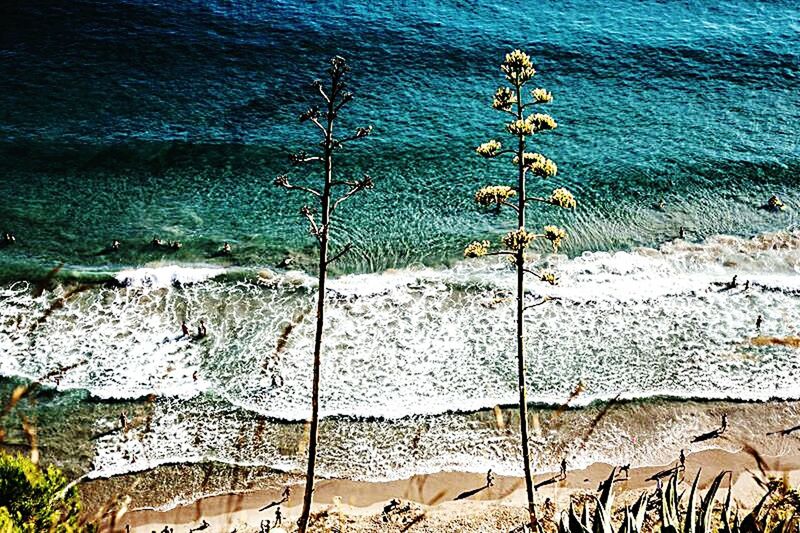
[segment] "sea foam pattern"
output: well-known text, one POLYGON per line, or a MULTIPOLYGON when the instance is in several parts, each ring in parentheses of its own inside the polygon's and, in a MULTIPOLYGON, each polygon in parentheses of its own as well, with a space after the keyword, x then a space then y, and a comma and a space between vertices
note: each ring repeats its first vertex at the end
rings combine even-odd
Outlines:
MULTIPOLYGON (((531 303, 546 295, 554 300, 527 312, 529 398, 534 402, 558 404, 581 382, 585 388, 579 402, 616 397, 639 398, 660 395, 684 397, 754 399, 799 398, 797 353, 789 347, 753 347, 756 316, 763 315, 762 335, 791 336, 800 320, 800 233, 779 233, 748 239, 719 236, 698 244, 678 240, 656 249, 539 258, 539 265, 560 274, 559 286, 531 282, 531 303), (738 286, 729 290, 723 285, 737 274, 738 286)), ((84 389, 101 398, 138 398, 150 394, 188 398, 209 390, 240 408, 278 419, 301 420, 307 416, 313 331, 314 279, 299 272, 253 272, 247 280, 225 280, 220 270, 177 270, 167 275, 162 269, 118 274, 129 286, 84 288, 62 285, 37 297, 26 283, 6 286, 0 305, 1 374, 21 376, 66 388, 84 389), (183 318, 194 328, 203 319, 211 334, 202 340, 179 336, 183 318), (154 285, 153 279, 173 281, 154 285)), ((494 260, 458 263, 453 269, 411 269, 346 276, 330 280, 323 362, 322 414, 392 418, 472 410, 515 402, 512 276, 505 263, 494 260)))

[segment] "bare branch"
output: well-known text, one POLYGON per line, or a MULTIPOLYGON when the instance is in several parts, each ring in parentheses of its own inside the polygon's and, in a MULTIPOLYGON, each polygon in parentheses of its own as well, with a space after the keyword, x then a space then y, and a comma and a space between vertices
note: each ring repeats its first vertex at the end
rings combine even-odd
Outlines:
POLYGON ((295 154, 289 154, 289 160, 292 165, 298 166, 305 163, 312 162, 319 162, 323 161, 323 158, 319 156, 309 156, 304 150, 295 154))
POLYGON ((320 230, 315 221, 313 213, 308 206, 303 206, 299 212, 308 219, 310 224, 310 233, 316 237, 318 241, 322 240, 320 230))
POLYGON ((349 92, 345 92, 342 96, 341 101, 335 106, 334 111, 336 113, 345 105, 353 99, 353 94, 349 92))
POLYGON ((530 308, 536 307, 541 305, 547 302, 552 300, 556 300, 561 299, 558 297, 544 296, 541 301, 538 302, 533 304, 530 304, 524 307, 523 310, 524 311, 530 308))
POLYGON ((354 184, 350 185, 351 189, 347 192, 336 201, 331 208, 331 213, 333 213, 340 204, 351 197, 355 194, 363 190, 372 188, 374 184, 370 176, 366 174, 363 179, 358 181, 354 184))
POLYGON ((321 124, 317 118, 310 118, 309 120, 315 124, 323 133, 323 134, 327 135, 327 129, 321 124))
POLYGON ((313 87, 318 90, 318 91, 323 98, 326 102, 326 103, 330 103, 330 99, 323 89, 323 85, 321 81, 319 80, 315 80, 312 84, 313 87))
POLYGON ((501 250, 499 251, 488 252, 484 255, 491 256, 498 256, 503 255, 509 256, 513 256, 517 255, 513 252, 505 250, 501 250))
POLYGON ((313 195, 317 197, 321 197, 321 193, 313 188, 302 186, 298 186, 290 184, 286 175, 279 175, 274 179, 274 184, 287 190, 299 190, 313 195))
POLYGON ((367 137, 372 131, 373 127, 371 125, 367 127, 361 127, 357 128, 354 134, 350 136, 335 141, 334 148, 337 148, 346 143, 349 142, 367 137))
POLYGON ((336 254, 326 261, 326 265, 329 265, 347 253, 352 249, 352 243, 347 243, 342 250, 341 250, 336 254))
POLYGON ((500 201, 498 205, 504 205, 512 208, 514 211, 519 212, 519 206, 516 205, 512 203, 511 203, 504 200, 500 201))
POLYGON ((528 201, 533 201, 545 203, 550 204, 552 203, 549 198, 537 197, 526 197, 525 199, 526 203, 528 201))

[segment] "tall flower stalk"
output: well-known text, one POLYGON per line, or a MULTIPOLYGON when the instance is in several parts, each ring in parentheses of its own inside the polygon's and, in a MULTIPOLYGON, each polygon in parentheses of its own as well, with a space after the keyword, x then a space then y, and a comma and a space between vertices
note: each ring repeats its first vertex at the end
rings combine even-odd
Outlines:
POLYGON ((465 248, 465 256, 506 255, 513 262, 516 272, 516 338, 520 425, 524 470, 530 523, 533 528, 537 523, 534 502, 534 489, 531 470, 527 412, 524 319, 525 310, 545 302, 546 298, 529 304, 525 300, 525 274, 532 274, 541 280, 553 284, 557 281, 551 273, 538 273, 526 268, 526 250, 537 240, 549 241, 554 253, 566 237, 565 231, 554 226, 545 226, 540 234, 526 230, 526 207, 532 202, 544 203, 567 209, 575 208, 576 202, 571 193, 563 188, 557 188, 547 197, 528 196, 525 182, 530 174, 542 180, 557 174, 557 164, 541 154, 527 151, 531 136, 557 128, 556 121, 549 115, 530 111, 553 100, 551 93, 544 89, 536 88, 526 95, 523 89, 536 73, 529 56, 518 49, 506 55, 501 68, 509 85, 497 88, 492 104, 493 109, 511 116, 504 127, 513 140, 512 147, 504 149, 502 143, 494 139, 481 144, 475 151, 486 159, 508 156, 516 171, 516 183, 512 185, 496 185, 482 188, 476 193, 475 200, 479 205, 510 209, 517 214, 517 229, 509 232, 502 239, 503 248, 492 252, 488 241, 475 241, 465 248))
POLYGON ((309 180, 301 177, 303 184, 297 184, 286 175, 279 176, 274 180, 276 185, 288 191, 302 191, 314 200, 314 206, 304 205, 300 212, 309 222, 309 230, 316 240, 319 248, 318 287, 313 361, 312 408, 309 436, 307 472, 302 512, 298 522, 299 532, 304 533, 308 525, 313 495, 316 457, 318 440, 320 372, 326 290, 327 269, 330 265, 349 251, 352 245, 348 244, 332 254, 329 245, 333 214, 341 204, 355 195, 374 186, 371 178, 366 175, 358 179, 334 179, 334 154, 349 143, 363 138, 371 133, 372 127, 358 128, 353 132, 342 137, 334 137, 334 126, 340 112, 353 98, 353 94, 347 91, 346 79, 349 68, 343 58, 337 56, 332 59, 325 83, 316 79, 311 86, 322 102, 321 107, 311 107, 299 117, 301 123, 310 123, 319 133, 321 140, 314 154, 299 152, 290 156, 291 165, 300 168, 311 167, 323 176, 321 182, 317 187, 304 184, 309 180))

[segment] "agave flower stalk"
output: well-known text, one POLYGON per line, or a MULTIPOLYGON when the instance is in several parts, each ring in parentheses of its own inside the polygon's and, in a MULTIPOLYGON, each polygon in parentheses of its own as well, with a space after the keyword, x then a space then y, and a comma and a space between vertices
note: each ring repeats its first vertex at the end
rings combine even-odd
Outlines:
MULTIPOLYGON (((476 241, 466 247, 464 256, 507 255, 514 264, 516 271, 516 336, 517 366, 522 453, 530 522, 532 528, 537 529, 530 458, 527 411, 524 315, 525 310, 539 304, 525 305, 525 273, 534 273, 525 267, 526 258, 525 251, 538 239, 549 241, 555 253, 566 237, 566 232, 554 226, 546 226, 541 233, 526 231, 526 207, 532 202, 540 202, 568 209, 574 208, 577 202, 566 188, 556 188, 546 199, 527 195, 526 179, 530 174, 543 180, 557 175, 557 165, 542 154, 527 151, 530 136, 557 128, 557 122, 547 114, 529 112, 532 107, 551 102, 553 98, 549 91, 539 88, 532 90, 529 96, 524 94, 524 87, 533 77, 535 73, 530 57, 518 49, 506 55, 501 67, 509 86, 498 87, 492 102, 493 109, 511 116, 504 129, 514 138, 512 148, 504 149, 501 142, 493 139, 482 144, 475 150, 479 155, 488 159, 509 155, 516 172, 516 183, 512 186, 496 185, 482 188, 476 195, 476 202, 483 206, 508 207, 517 213, 517 229, 502 237, 503 250, 492 252, 487 241, 476 241)), ((553 284, 558 280, 553 273, 536 274, 540 280, 553 284)))
POLYGON ((356 179, 334 179, 334 154, 350 142, 364 138, 371 133, 372 126, 357 128, 354 133, 341 137, 334 137, 334 124, 343 107, 353 99, 353 94, 346 90, 346 80, 349 69, 344 59, 337 56, 332 59, 328 71, 329 83, 324 84, 318 80, 311 85, 322 101, 322 108, 312 107, 300 115, 300 121, 312 124, 318 131, 321 137, 318 153, 312 155, 302 152, 290 155, 290 163, 296 167, 314 166, 322 175, 322 187, 294 183, 285 175, 277 176, 274 184, 288 191, 301 191, 312 197, 316 206, 303 206, 300 213, 309 221, 309 230, 316 240, 319 248, 318 289, 316 312, 316 324, 313 359, 312 408, 309 435, 307 472, 302 512, 298 522, 299 532, 304 533, 308 526, 314 486, 315 466, 318 438, 320 373, 326 290, 327 271, 330 265, 349 251, 352 245, 348 244, 335 253, 331 254, 329 245, 332 226, 331 216, 343 202, 374 185, 369 175, 356 179))

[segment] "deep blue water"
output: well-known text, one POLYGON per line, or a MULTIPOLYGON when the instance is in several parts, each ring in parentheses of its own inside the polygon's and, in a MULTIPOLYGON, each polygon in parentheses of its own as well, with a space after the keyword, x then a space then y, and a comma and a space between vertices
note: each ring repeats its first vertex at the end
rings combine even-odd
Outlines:
POLYGON ((304 199, 286 196, 271 185, 273 177, 287 169, 286 154, 312 143, 311 130, 295 120, 308 101, 307 82, 323 74, 328 57, 339 53, 350 60, 355 101, 343 119, 346 125, 374 124, 376 134, 346 155, 341 172, 370 172, 379 187, 341 213, 337 240, 354 242, 358 249, 341 266, 344 270, 371 271, 418 262, 437 266, 459 257, 465 241, 501 235, 512 220, 477 212, 471 198, 477 187, 513 178, 506 165, 480 160, 471 150, 488 137, 502 135, 502 116, 488 108, 493 90, 503 80, 497 67, 506 52, 518 46, 531 54, 538 72, 535 83, 552 91, 559 130, 535 140, 537 148, 559 163, 560 175, 543 189, 564 184, 575 192, 581 207, 575 214, 540 210, 532 212, 534 223, 557 222, 569 229, 568 254, 658 243, 674 236, 682 224, 701 237, 718 233, 752 234, 791 226, 794 215, 767 216, 757 209, 773 192, 790 204, 799 199, 796 180, 800 166, 800 10, 795 2, 496 2, 477 5, 465 2, 87 2, 5 2, 0 20, 0 156, 4 194, 0 198, 0 226, 17 234, 18 245, 1 253, 0 264, 7 278, 64 262, 70 267, 115 268, 158 260, 205 263, 225 239, 235 244, 234 262, 250 265, 271 264, 289 253, 310 254, 312 242, 296 212, 304 199), (145 245, 154 235, 183 241, 184 249, 173 255, 150 251, 145 245), (114 238, 123 241, 123 251, 113 256, 98 254, 114 238))

